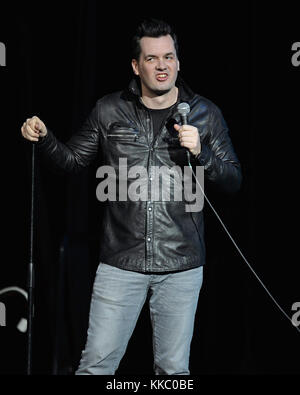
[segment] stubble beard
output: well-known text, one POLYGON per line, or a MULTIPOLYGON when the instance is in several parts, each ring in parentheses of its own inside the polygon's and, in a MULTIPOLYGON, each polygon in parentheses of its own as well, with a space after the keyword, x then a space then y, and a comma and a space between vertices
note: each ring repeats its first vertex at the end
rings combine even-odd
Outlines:
POLYGON ((153 91, 151 92, 157 96, 162 96, 170 92, 172 88, 168 88, 170 89, 158 90, 159 89, 155 90, 151 90, 153 91))
POLYGON ((147 90, 152 94, 156 96, 162 96, 169 93, 173 88, 174 88, 175 84, 170 85, 164 89, 162 87, 161 89, 153 87, 154 88, 147 86, 147 90))

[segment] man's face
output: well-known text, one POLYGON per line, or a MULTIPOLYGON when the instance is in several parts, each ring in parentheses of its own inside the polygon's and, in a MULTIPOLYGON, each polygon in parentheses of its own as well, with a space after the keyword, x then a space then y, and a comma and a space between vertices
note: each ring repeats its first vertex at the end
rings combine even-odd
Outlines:
POLYGON ((152 96, 159 96, 168 92, 174 88, 179 68, 179 62, 176 53, 173 40, 169 34, 158 38, 144 37, 140 40, 141 52, 139 60, 132 59, 132 65, 134 73, 140 76, 142 88, 142 95, 146 94, 152 96))

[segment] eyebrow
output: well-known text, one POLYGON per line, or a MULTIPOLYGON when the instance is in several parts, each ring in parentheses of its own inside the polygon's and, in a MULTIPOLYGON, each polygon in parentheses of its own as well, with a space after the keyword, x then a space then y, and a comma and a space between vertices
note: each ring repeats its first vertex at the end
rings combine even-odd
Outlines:
MULTIPOLYGON (((145 58, 150 57, 158 58, 157 57, 159 56, 156 55, 149 54, 145 55, 145 58)), ((169 52, 163 55, 164 56, 169 56, 170 55, 175 56, 175 53, 173 52, 169 52)))

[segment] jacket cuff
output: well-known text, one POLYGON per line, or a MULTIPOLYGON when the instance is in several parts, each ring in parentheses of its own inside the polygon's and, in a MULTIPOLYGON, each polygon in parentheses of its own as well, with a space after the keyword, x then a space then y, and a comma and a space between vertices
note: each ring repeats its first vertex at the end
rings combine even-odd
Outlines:
POLYGON ((43 137, 40 137, 38 141, 36 143, 37 146, 42 148, 43 147, 47 145, 47 142, 51 140, 51 138, 50 134, 52 134, 52 133, 47 127, 47 135, 43 137))
POLYGON ((208 163, 210 155, 210 151, 208 147, 204 144, 201 144, 201 152, 197 155, 195 157, 195 161, 202 166, 206 165, 208 163))

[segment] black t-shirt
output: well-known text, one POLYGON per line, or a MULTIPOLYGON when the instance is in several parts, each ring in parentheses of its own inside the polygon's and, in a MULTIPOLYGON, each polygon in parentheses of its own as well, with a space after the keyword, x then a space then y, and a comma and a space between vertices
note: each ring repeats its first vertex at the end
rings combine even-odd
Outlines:
POLYGON ((169 108, 159 109, 148 109, 150 113, 152 119, 153 127, 153 138, 157 137, 156 136, 159 132, 163 123, 165 120, 168 114, 171 107, 167 107, 169 108))

